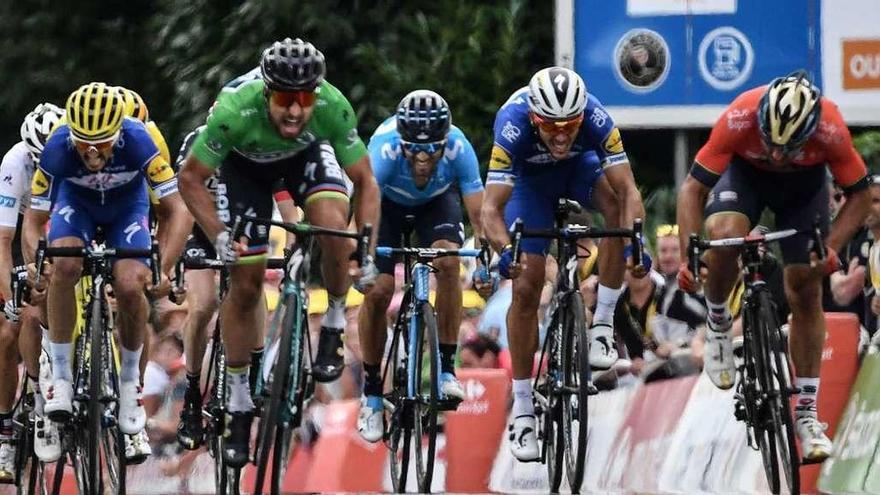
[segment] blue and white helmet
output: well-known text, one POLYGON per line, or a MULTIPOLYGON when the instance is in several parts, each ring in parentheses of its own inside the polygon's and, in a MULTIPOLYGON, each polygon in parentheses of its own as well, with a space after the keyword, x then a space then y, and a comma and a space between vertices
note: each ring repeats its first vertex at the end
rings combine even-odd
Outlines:
POLYGON ((414 143, 430 143, 445 140, 452 122, 451 112, 447 103, 440 95, 430 90, 422 89, 410 92, 402 99, 397 108, 396 117, 397 129, 403 141, 414 143))

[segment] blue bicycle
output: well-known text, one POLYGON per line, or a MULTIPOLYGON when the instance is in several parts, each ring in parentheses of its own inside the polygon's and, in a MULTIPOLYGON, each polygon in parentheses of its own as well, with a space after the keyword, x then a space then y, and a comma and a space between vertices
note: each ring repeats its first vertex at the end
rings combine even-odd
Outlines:
POLYGON ((415 452, 418 492, 430 493, 436 450, 436 438, 438 430, 438 412, 448 410, 455 410, 458 400, 449 400, 440 393, 440 366, 439 339, 435 312, 429 300, 429 275, 436 270, 430 263, 437 258, 448 256, 478 257, 484 254, 484 250, 468 249, 447 250, 443 249, 403 247, 399 248, 379 247, 375 250, 378 256, 403 256, 406 268, 404 294, 394 327, 391 346, 383 368, 383 383, 391 383, 391 390, 384 395, 387 428, 383 439, 389 448, 392 480, 396 492, 405 492, 411 447, 415 452), (425 436, 427 441, 426 448, 422 448, 425 436))

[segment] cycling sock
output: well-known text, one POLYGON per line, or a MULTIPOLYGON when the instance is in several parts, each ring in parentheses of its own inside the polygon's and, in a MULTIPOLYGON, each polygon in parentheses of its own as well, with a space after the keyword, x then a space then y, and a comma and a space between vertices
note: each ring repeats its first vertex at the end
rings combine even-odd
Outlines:
POLYGON ((143 344, 135 350, 130 350, 120 345, 121 355, 121 362, 120 381, 124 383, 129 382, 139 381, 140 375, 140 371, 139 366, 141 355, 143 348, 143 344))
POLYGON ((325 327, 340 329, 344 329, 346 324, 345 313, 345 309, 346 295, 339 296, 333 295, 328 293, 328 308, 322 320, 322 326, 325 327))
POLYGON ((365 376, 364 387, 363 392, 365 396, 382 396, 382 388, 381 365, 377 364, 370 364, 364 363, 363 365, 365 376))
POLYGON ((227 385, 229 393, 228 402, 228 410, 231 412, 244 412, 251 411, 254 406, 250 393, 249 382, 249 366, 245 365, 240 367, 227 366, 227 385))
POLYGON ((187 387, 185 394, 185 399, 187 403, 194 404, 201 404, 200 376, 200 372, 192 373, 188 372, 186 373, 187 387))
POLYGON ((253 390, 255 388, 257 380, 259 376, 260 371, 262 368, 262 360, 264 353, 264 347, 260 347, 251 351, 251 362, 249 376, 249 384, 253 390))
POLYGON ((817 401, 820 379, 817 377, 795 377, 795 384, 801 391, 798 395, 795 410, 797 420, 806 417, 817 418, 817 401))
POLYGON ((441 371, 443 373, 449 373, 455 376, 454 362, 457 351, 457 344, 449 344, 439 343, 441 371))
POLYGON ((53 378, 72 382, 72 369, 71 354, 73 343, 60 343, 50 342, 50 346, 53 366, 53 378))
POLYGON ((49 352, 50 342, 49 331, 48 327, 40 323, 40 329, 42 334, 41 347, 46 351, 48 355, 49 352))
POLYGON ((526 415, 534 415, 534 408, 532 392, 532 387, 531 378, 525 379, 512 379, 512 389, 514 401, 512 410, 514 417, 526 415))
POLYGON ((600 323, 609 325, 613 325, 614 310, 618 300, 623 291, 623 287, 615 289, 599 284, 597 294, 597 302, 595 311, 592 322, 594 325, 600 323))
POLYGON ((729 330, 732 321, 732 317, 728 308, 726 301, 722 303, 714 303, 706 299, 708 311, 707 316, 707 322, 711 330, 723 332, 729 330))

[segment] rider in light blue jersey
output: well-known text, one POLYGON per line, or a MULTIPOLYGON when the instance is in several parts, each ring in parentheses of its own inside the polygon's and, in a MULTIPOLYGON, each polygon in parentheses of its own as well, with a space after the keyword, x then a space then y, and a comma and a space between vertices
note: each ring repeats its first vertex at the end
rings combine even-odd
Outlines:
MULTIPOLYGON (((451 125, 451 113, 445 100, 432 90, 418 90, 410 93, 400 102, 396 115, 389 118, 378 127, 368 146, 375 176, 381 190, 382 200, 378 246, 400 246, 406 215, 415 216, 414 231, 421 246, 456 250, 464 243, 464 234, 459 196, 463 200, 476 235, 481 235, 480 213, 483 191, 477 159, 473 148, 461 130, 451 125)), ((386 338, 386 312, 394 292, 394 259, 380 257, 376 262, 380 273, 372 290, 367 293, 359 317, 360 338, 365 370, 364 397, 357 428, 366 441, 375 442, 381 439, 384 431, 383 416, 381 364, 386 338)), ((459 279, 459 259, 455 257, 442 257, 433 262, 437 284, 436 310, 438 315, 441 361, 441 392, 448 398, 464 399, 464 389, 455 377, 453 363, 457 348, 457 338, 461 317, 462 294, 459 279)))

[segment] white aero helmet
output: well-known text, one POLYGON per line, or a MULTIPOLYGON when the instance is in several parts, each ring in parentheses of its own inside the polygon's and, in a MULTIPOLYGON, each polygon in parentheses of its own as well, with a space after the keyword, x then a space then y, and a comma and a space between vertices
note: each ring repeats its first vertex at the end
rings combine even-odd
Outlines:
POLYGON ((49 135, 63 117, 64 113, 60 108, 50 103, 40 103, 29 113, 25 117, 20 130, 22 140, 28 148, 34 160, 38 163, 49 135))
POLYGON ((587 88, 582 78, 572 70, 560 67, 550 67, 538 71, 529 81, 528 103, 531 111, 541 117, 554 120, 574 118, 583 112, 587 104, 587 88))
POLYGON ((785 148, 790 151, 799 147, 807 141, 817 127, 821 116, 821 92, 807 78, 806 71, 797 71, 787 76, 775 79, 770 83, 759 104, 758 119, 762 137, 767 145, 785 148))

